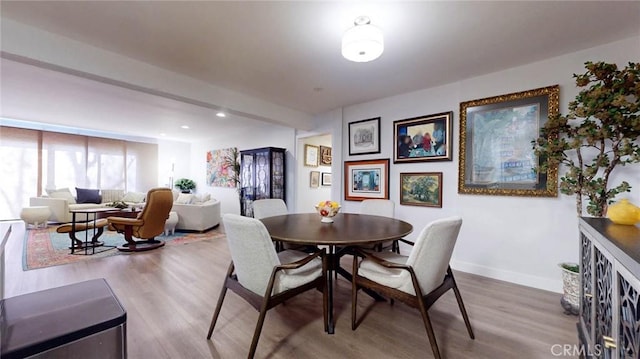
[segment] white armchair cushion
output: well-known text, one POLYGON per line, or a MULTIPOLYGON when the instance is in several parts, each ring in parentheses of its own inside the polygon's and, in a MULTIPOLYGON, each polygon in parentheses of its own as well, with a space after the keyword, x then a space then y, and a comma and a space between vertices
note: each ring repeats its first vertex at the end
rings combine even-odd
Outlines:
POLYGON ((105 203, 111 203, 116 201, 120 201, 123 199, 124 195, 124 190, 118 189, 103 189, 100 191, 102 198, 102 202, 105 203))
MULTIPOLYGON (((276 281, 272 295, 278 293, 301 286, 314 280, 322 275, 322 262, 320 258, 315 258, 300 268, 281 271, 276 278, 276 281)), ((304 252, 292 250, 286 250, 278 253, 278 256, 280 263, 285 264, 294 262, 303 259, 309 255, 304 252)))
MULTIPOLYGON (((391 262, 405 264, 412 267, 423 295, 429 293, 441 284, 446 273, 462 222, 460 217, 455 216, 434 221, 427 225, 420 233, 408 257, 392 253, 375 253, 374 255, 391 262)), ((415 295, 412 280, 408 271, 397 269, 389 269, 369 260, 364 259, 360 265, 358 272, 361 276, 381 284, 415 295)))
MULTIPOLYGON (((382 266, 370 260, 364 259, 361 263, 358 271, 359 275, 363 277, 385 286, 397 289, 415 296, 415 291, 413 287, 409 271, 397 269, 390 269, 382 266)), ((391 252, 381 252, 372 254, 375 256, 390 262, 401 264, 406 264, 408 257, 391 252)))
POLYGON ((124 202, 137 203, 141 203, 145 201, 146 197, 146 193, 140 192, 128 192, 123 196, 122 201, 124 202))
POLYGON ((269 280, 274 267, 280 265, 282 260, 288 262, 305 258, 308 254, 302 252, 286 251, 279 255, 276 252, 268 232, 262 223, 258 220, 233 214, 226 214, 223 218, 228 243, 238 280, 240 284, 249 290, 261 296, 274 294, 308 283, 321 275, 321 260, 313 260, 302 267, 294 270, 281 271, 276 277, 273 293, 266 293, 269 280))
POLYGON ((67 200, 69 204, 75 204, 76 200, 71 193, 69 189, 70 188, 63 188, 59 189, 47 189, 46 191, 51 198, 58 198, 67 200))
POLYGON ((194 194, 190 194, 180 193, 176 200, 175 199, 175 203, 180 204, 192 204, 194 199, 194 194))

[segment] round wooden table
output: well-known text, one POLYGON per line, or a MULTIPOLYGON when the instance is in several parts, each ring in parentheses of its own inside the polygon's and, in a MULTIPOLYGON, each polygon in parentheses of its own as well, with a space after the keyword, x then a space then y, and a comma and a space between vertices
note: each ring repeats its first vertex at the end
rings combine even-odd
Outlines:
POLYGON ((336 215, 333 223, 321 223, 319 214, 312 213, 294 214, 264 218, 262 220, 272 239, 286 243, 306 245, 325 245, 329 247, 328 255, 328 272, 326 272, 329 301, 328 305, 329 327, 328 334, 334 334, 333 303, 333 271, 335 271, 351 281, 351 274, 339 266, 339 260, 345 251, 336 252, 336 248, 345 248, 362 245, 376 244, 398 239, 410 234, 413 230, 412 224, 392 218, 377 216, 345 213, 336 215))

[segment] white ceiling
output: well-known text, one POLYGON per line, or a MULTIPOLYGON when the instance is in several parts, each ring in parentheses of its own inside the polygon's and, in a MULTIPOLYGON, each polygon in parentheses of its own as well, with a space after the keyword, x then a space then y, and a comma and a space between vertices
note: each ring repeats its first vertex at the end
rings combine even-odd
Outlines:
POLYGON ((532 62, 640 34, 640 1, 620 2, 543 2, 537 1, 515 2, 277 2, 101 1, 66 2, 56 1, 4 1, 0 3, 2 16, 220 86, 312 114, 392 95, 435 86, 532 62), (385 33, 385 51, 381 58, 370 63, 354 63, 344 60, 340 54, 340 37, 357 15, 368 15, 385 33))
MULTIPOLYGON (((274 126, 264 122, 232 115, 226 118, 217 118, 215 110, 87 79, 12 61, 2 60, 0 64, 0 71, 2 78, 0 89, 1 116, 9 120, 27 121, 26 126, 30 128, 59 131, 82 134, 90 134, 85 131, 99 131, 93 135, 122 138, 135 140, 162 139, 190 142, 207 140, 217 133, 234 134, 240 129, 252 128, 258 131, 264 126, 274 126), (65 128, 52 128, 47 125, 62 126, 65 128), (190 129, 182 129, 184 124, 190 129)), ((0 125, 10 122, 0 118, 0 125)), ((25 123, 17 123, 20 128, 25 123)))

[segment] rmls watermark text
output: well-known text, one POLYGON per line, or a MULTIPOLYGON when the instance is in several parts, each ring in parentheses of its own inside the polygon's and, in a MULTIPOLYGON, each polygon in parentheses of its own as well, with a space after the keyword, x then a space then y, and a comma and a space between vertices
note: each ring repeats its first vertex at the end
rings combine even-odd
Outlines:
POLYGON ((602 347, 599 343, 593 346, 588 346, 577 344, 553 344, 550 348, 551 354, 556 357, 561 357, 565 356, 576 357, 576 356, 581 357, 600 357, 603 353, 602 347))

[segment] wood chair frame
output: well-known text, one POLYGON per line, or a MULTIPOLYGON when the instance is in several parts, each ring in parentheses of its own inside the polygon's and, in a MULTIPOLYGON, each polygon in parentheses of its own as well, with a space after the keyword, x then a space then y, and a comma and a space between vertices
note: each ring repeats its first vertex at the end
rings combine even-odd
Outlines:
POLYGON ((214 312, 207 337, 208 341, 213 333, 228 288, 238 295, 259 311, 259 316, 254 333, 248 357, 249 359, 254 357, 266 314, 268 310, 299 294, 314 288, 317 289, 323 293, 323 313, 324 327, 325 333, 328 329, 328 296, 326 276, 327 264, 324 248, 300 260, 291 263, 278 265, 273 268, 266 290, 265 295, 261 296, 247 289, 238 282, 237 275, 234 274, 235 267, 232 260, 225 276, 225 280, 214 312), (322 275, 316 279, 310 282, 295 288, 276 294, 272 294, 275 283, 277 273, 282 270, 296 269, 302 267, 315 258, 321 258, 322 262, 322 275))
MULTIPOLYGON (((433 353, 436 359, 441 358, 433 328, 428 313, 428 309, 445 293, 450 289, 453 289, 468 332, 471 339, 475 338, 461 295, 450 267, 448 266, 447 271, 442 283, 435 289, 425 295, 421 291, 415 272, 411 266, 387 261, 372 254, 368 253, 356 248, 353 259, 352 302, 352 311, 351 315, 352 323, 352 330, 355 330, 357 326, 356 320, 357 292, 360 288, 370 289, 390 298, 392 305, 394 298, 412 307, 419 309, 424 323, 433 353), (388 287, 358 275, 358 257, 366 258, 388 269, 394 269, 405 270, 409 272, 416 295, 412 295, 394 288, 388 287)), ((401 238, 400 241, 414 246, 414 243, 401 238)))

